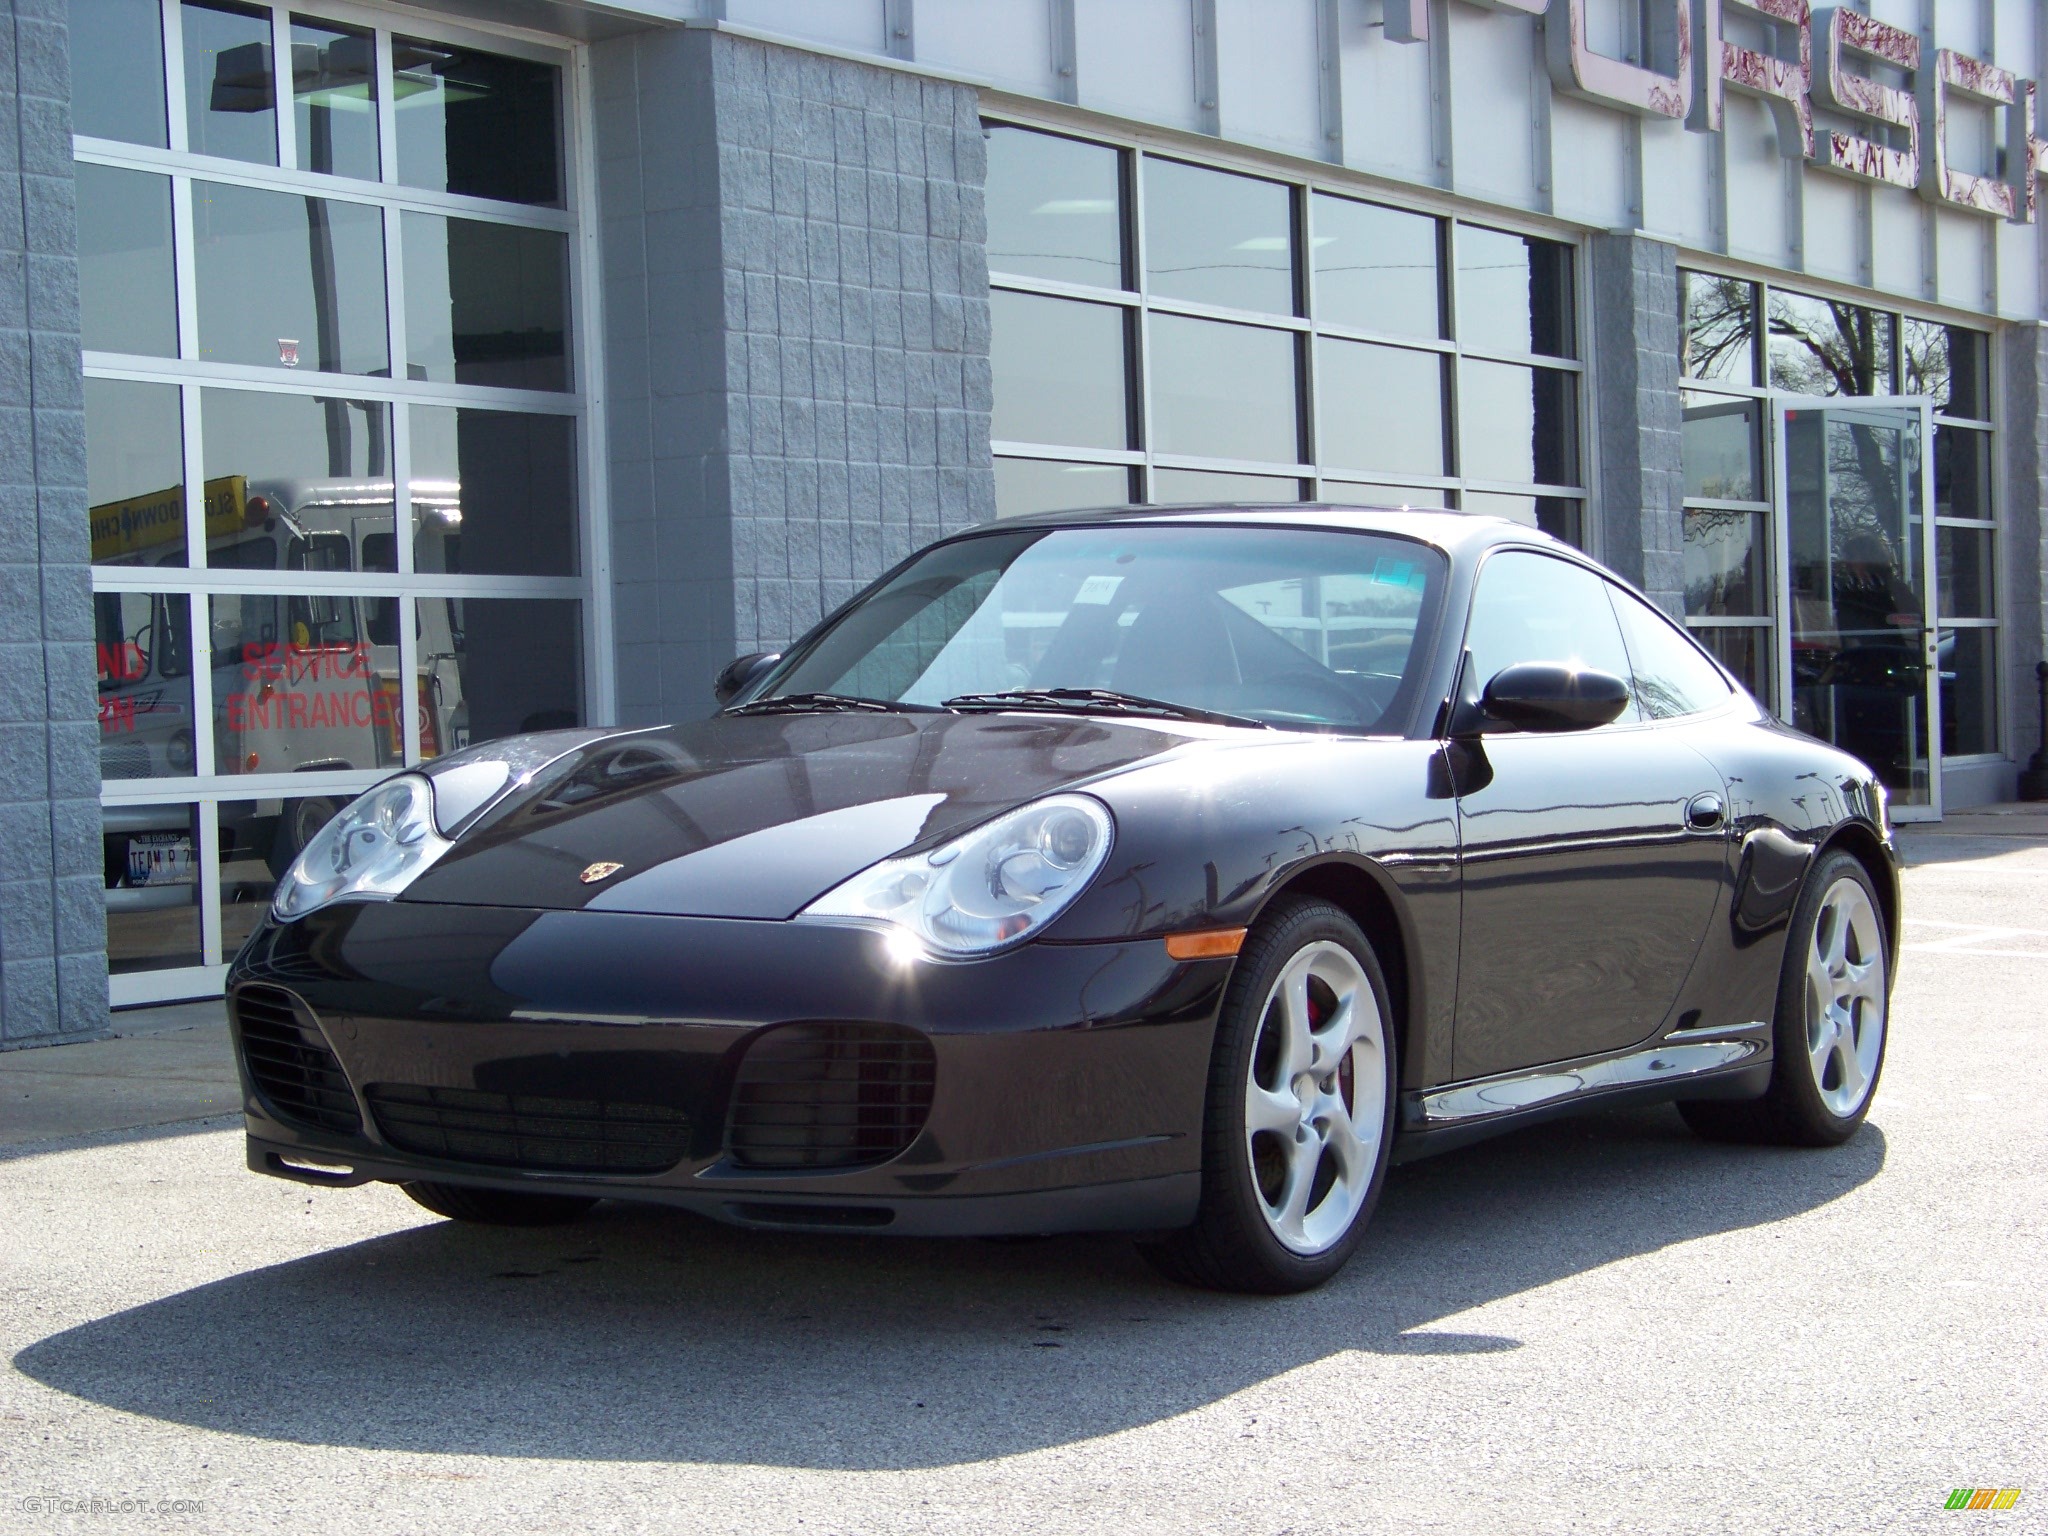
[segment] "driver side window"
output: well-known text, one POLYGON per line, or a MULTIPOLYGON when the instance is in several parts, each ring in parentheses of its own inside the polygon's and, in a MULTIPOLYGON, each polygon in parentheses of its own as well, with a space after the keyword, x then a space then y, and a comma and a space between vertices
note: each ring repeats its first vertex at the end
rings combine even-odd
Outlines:
POLYGON ((1648 718, 1659 719, 1679 717, 1718 707, 1730 698, 1731 687, 1707 658, 1674 624, 1628 593, 1614 588, 1611 594, 1621 620, 1633 665, 1633 691, 1648 718))
MULTIPOLYGON (((1489 556, 1481 568, 1465 642, 1474 663, 1471 687, 1475 694, 1503 669, 1520 663, 1545 662, 1597 670, 1627 681, 1632 677, 1628 655, 1602 579, 1576 564, 1531 551, 1509 550, 1489 556)), ((1640 718, 1633 695, 1622 722, 1640 718)))

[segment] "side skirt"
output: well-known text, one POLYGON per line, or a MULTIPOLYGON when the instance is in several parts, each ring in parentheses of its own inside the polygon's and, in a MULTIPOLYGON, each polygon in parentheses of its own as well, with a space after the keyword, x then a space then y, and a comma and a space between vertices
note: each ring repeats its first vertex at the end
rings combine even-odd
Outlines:
POLYGON ((1755 1098, 1767 1090, 1770 1078, 1770 1023, 1760 1022, 1675 1031, 1653 1045, 1571 1062, 1562 1062, 1402 1094, 1393 1161, 1406 1162, 1583 1109, 1688 1098, 1755 1098))

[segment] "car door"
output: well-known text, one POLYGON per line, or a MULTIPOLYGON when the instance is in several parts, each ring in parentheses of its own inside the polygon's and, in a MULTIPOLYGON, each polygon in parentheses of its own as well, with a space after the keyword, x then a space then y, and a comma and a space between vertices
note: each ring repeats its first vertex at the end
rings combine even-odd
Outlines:
MULTIPOLYGON (((1713 766, 1637 695, 1621 718, 1606 727, 1558 733, 1490 731, 1464 750, 1476 757, 1459 776, 1462 937, 1454 1055, 1457 1076, 1466 1079, 1623 1048, 1651 1035, 1665 1018, 1693 962, 1726 876, 1725 787, 1713 766)), ((1609 672, 1633 682, 1633 671, 1607 581, 1583 565, 1532 550, 1508 549, 1492 553, 1479 572, 1466 639, 1472 693, 1506 666, 1526 662, 1562 663, 1609 672)))

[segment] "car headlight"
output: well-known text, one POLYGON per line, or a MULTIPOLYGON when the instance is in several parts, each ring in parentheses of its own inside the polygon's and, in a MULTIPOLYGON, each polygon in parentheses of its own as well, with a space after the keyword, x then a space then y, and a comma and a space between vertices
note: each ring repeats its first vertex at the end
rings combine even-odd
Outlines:
POLYGON ((985 956, 1021 944, 1055 918, 1083 892, 1106 860, 1114 834, 1109 810, 1089 796, 1066 794, 1049 797, 1005 814, 926 854, 882 860, 819 898, 802 912, 801 917, 873 924, 911 937, 932 954, 959 957, 985 956))
POLYGON ((339 901, 391 900, 453 845, 436 831, 431 787, 426 777, 406 773, 368 790, 327 823, 305 846, 276 888, 271 909, 279 921, 290 922, 339 901))

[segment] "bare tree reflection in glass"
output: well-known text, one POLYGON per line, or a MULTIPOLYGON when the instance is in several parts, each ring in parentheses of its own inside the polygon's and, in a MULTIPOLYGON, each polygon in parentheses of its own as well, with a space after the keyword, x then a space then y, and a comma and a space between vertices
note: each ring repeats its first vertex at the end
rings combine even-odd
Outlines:
POLYGON ((1773 290, 1768 305, 1769 383, 1777 389, 1808 396, 1867 396, 1891 394, 1895 388, 1893 316, 1862 306, 1773 290))
POLYGON ((1952 383, 1952 353, 1949 328, 1942 325, 1908 319, 1904 322, 1901 340, 1901 360, 1905 381, 1903 393, 1931 397, 1937 412, 1949 412, 1952 383))
POLYGON ((1691 508, 1684 513, 1683 538, 1686 614, 1696 616, 1724 617, 1759 615, 1763 598, 1761 575, 1762 544, 1758 536, 1758 514, 1736 510, 1691 508))
POLYGON ((1684 339, 1683 373, 1689 378, 1747 385, 1755 383, 1756 285, 1738 279, 1688 272, 1682 274, 1682 324, 1684 339))
POLYGON ((1835 408, 1787 412, 1788 526, 1793 630, 1794 724, 1841 745, 1871 764, 1894 792, 1918 803, 1926 793, 1929 751, 1922 639, 1925 611, 1925 579, 1916 518, 1923 472, 1919 437, 1908 410, 1835 408))

